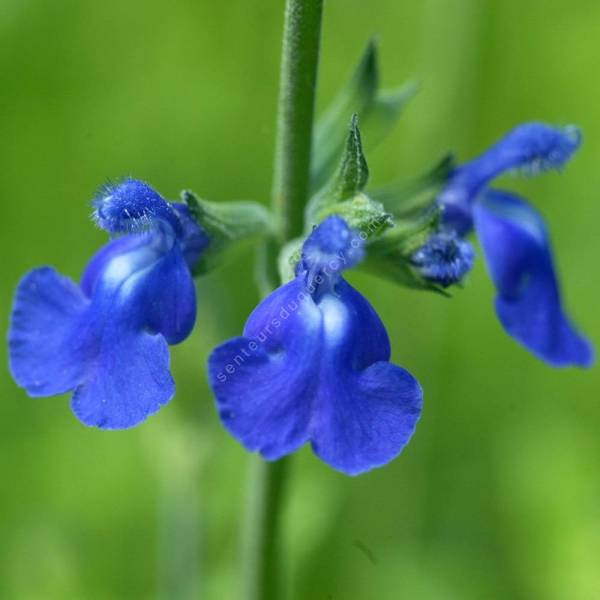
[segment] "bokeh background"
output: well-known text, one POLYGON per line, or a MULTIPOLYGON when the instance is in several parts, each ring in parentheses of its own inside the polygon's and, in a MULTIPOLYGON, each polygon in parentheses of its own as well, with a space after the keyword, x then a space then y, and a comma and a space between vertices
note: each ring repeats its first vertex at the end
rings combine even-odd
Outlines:
MULTIPOLYGON (((533 358, 503 333, 492 310, 493 290, 480 260, 466 288, 450 300, 397 287, 369 276, 351 275, 352 282, 369 297, 390 330, 395 360, 416 374, 426 390, 425 410, 416 434, 402 456, 385 468, 355 479, 336 474, 304 450, 294 458, 284 519, 288 587, 293 599, 498 599, 591 600, 600 597, 600 419, 598 370, 553 370, 533 358)), ((0 0, 0 162, 1 326, 4 339, 13 291, 20 276, 35 265, 51 264, 75 279, 106 236, 91 225, 89 200, 100 183, 128 174, 144 179, 172 199, 186 186, 213 200, 269 197, 283 0, 263 2, 40 0, 0 0)), ((194 335, 171 353, 179 391, 169 406, 134 431, 101 432, 83 427, 70 413, 68 396, 31 401, 9 378, 5 346, 0 347, 0 599, 240 598, 238 552, 248 456, 220 427, 206 383, 205 362, 211 347, 239 331, 258 298, 252 283, 252 254, 240 251, 226 267, 198 282, 199 312, 194 335)), ((600 253, 600 112, 598 80, 600 5, 596 0, 427 0, 421 3, 393 0, 327 0, 318 104, 322 108, 347 76, 371 33, 379 33, 384 85, 394 85, 416 75, 424 86, 388 140, 368 157, 374 183, 418 174, 449 149, 468 159, 515 124, 530 119, 580 124, 586 137, 582 150, 563 173, 509 183, 541 208, 550 224, 568 306, 583 330, 600 344, 598 260, 600 253)))

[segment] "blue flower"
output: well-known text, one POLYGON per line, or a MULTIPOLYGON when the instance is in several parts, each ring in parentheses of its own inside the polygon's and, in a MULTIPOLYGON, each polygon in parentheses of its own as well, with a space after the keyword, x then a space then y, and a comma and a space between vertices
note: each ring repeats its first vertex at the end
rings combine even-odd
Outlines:
POLYGON ((489 189, 490 181, 507 171, 518 170, 532 175, 551 168, 559 169, 567 162, 580 145, 581 135, 575 127, 556 128, 540 123, 529 123, 515 128, 480 156, 456 169, 438 199, 444 208, 444 226, 462 237, 474 228, 482 246, 488 269, 497 289, 496 312, 507 333, 548 364, 558 367, 574 365, 589 366, 593 363, 593 349, 590 343, 575 329, 564 310, 553 260, 548 232, 541 217, 534 208, 524 200, 511 193, 489 189))
POLYGON ((364 253, 361 238, 339 217, 330 217, 314 230, 305 243, 295 279, 272 293, 251 314, 245 326, 243 337, 237 337, 216 348, 209 359, 209 375, 221 418, 226 428, 250 451, 259 451, 267 460, 275 460, 296 450, 309 440, 320 459, 343 473, 354 475, 385 464, 398 455, 413 433, 421 411, 422 391, 416 379, 405 370, 390 363, 390 345, 384 326, 369 302, 342 278, 341 272, 360 261, 364 253))
POLYGON ((194 325, 196 309, 195 291, 190 268, 208 243, 206 235, 193 221, 184 205, 167 203, 146 183, 129 179, 117 185, 106 187, 94 202, 94 218, 99 226, 113 234, 124 234, 111 241, 90 260, 79 286, 50 267, 37 268, 26 275, 17 288, 9 332, 10 366, 14 379, 33 397, 49 396, 73 391, 72 410, 84 424, 105 429, 122 429, 137 425, 168 402, 174 393, 174 383, 170 374, 168 345, 180 342, 188 336, 194 325))
POLYGON ((472 268, 475 256, 475 252, 470 242, 459 238, 454 231, 442 231, 432 235, 423 246, 422 246, 412 255, 411 260, 413 264, 424 278, 445 288, 461 282, 464 277, 472 268))

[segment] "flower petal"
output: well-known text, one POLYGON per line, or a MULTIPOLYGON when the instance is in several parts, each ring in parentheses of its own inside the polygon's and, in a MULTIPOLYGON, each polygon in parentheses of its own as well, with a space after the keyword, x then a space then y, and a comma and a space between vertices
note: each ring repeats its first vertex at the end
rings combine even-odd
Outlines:
POLYGON ((95 306, 102 297, 102 303, 111 303, 110 313, 126 310, 130 313, 130 318, 137 323, 139 328, 146 327, 152 332, 164 335, 170 345, 184 341, 193 328, 196 316, 196 301, 195 286, 180 245, 175 243, 168 249, 163 248, 165 242, 161 234, 153 233, 131 235, 111 241, 92 258, 82 278, 81 288, 90 297, 96 293, 95 306))
POLYGON ((143 181, 128 178, 117 184, 109 184, 103 187, 99 194, 93 201, 94 210, 93 218, 100 227, 112 233, 133 233, 147 230, 154 227, 162 227, 177 235, 181 235, 181 225, 172 205, 164 200, 153 188, 143 181))
POLYGON ((144 234, 144 244, 123 245, 122 252, 101 251, 99 261, 92 268, 96 282, 93 286, 93 298, 84 319, 94 335, 96 352, 88 362, 85 381, 75 392, 72 403, 73 411, 83 423, 105 429, 121 429, 135 426, 168 402, 174 393, 174 384, 169 371, 169 356, 167 343, 177 343, 189 334, 195 320, 195 292, 193 282, 179 245, 175 244, 165 252, 164 247, 165 241, 158 233, 144 234))
POLYGON ((481 242, 490 274, 497 288, 496 309, 499 318, 506 331, 534 354, 552 366, 590 366, 593 361, 593 350, 591 345, 573 326, 563 309, 547 231, 541 216, 525 201, 512 194, 499 191, 488 191, 484 199, 475 204, 474 213, 476 231, 481 242))
POLYGON ((383 323, 368 300, 342 278, 335 287, 335 294, 327 294, 318 305, 324 320, 323 342, 325 355, 330 355, 336 364, 336 368, 360 371, 379 361, 389 361, 391 351, 389 339, 383 323))
POLYGON ((398 455, 411 438, 420 415, 422 403, 422 391, 416 379, 405 370, 387 362, 377 362, 360 373, 349 373, 345 377, 326 381, 320 390, 318 404, 318 418, 313 421, 311 438, 314 451, 323 460, 334 468, 349 475, 356 475, 386 464, 398 455))
POLYGON ((411 257, 411 261, 421 276, 429 281, 444 287, 460 283, 473 266, 475 255, 474 250, 470 242, 460 238, 453 230, 438 232, 430 236, 427 240, 411 257))
POLYGON ((89 366, 85 383, 76 389, 71 404, 73 412, 84 424, 105 429, 123 429, 135 426, 157 411, 170 400, 176 388, 169 372, 169 355, 167 343, 160 335, 153 335, 143 332, 126 331, 109 320, 99 341, 99 351, 94 361, 89 366))
POLYGON ((384 326, 368 301, 344 281, 338 288, 339 297, 329 296, 320 303, 324 321, 324 337, 326 349, 323 353, 319 381, 318 395, 314 405, 310 431, 313 449, 318 456, 334 468, 349 475, 355 475, 387 463, 397 456, 412 436, 421 412, 422 391, 416 379, 407 371, 388 362, 389 346, 384 326))
POLYGON ((14 380, 32 396, 42 396, 60 394, 73 389, 82 379, 87 357, 91 350, 89 336, 81 318, 89 303, 75 283, 47 266, 32 271, 25 276, 17 288, 9 333, 10 367, 14 380))
POLYGON ((519 169, 531 175, 552 168, 558 169, 568 161, 580 145, 581 137, 579 130, 572 126, 561 128, 541 123, 534 122, 521 125, 513 129, 478 157, 458 167, 452 175, 449 182, 437 200, 445 207, 443 219, 446 226, 454 230, 461 236, 466 234, 472 228, 471 206, 474 199, 490 184, 493 179, 510 170, 519 169))
POLYGON ((267 459, 274 460, 295 450, 308 440, 308 426, 311 410, 311 398, 318 383, 320 322, 321 317, 310 297, 304 292, 302 282, 297 279, 275 291, 255 309, 245 328, 245 337, 235 338, 216 348, 209 358, 209 376, 221 418, 226 428, 250 451, 258 451, 267 459))
POLYGON ((80 283, 82 290, 86 296, 91 297, 98 279, 103 273, 109 263, 114 259, 134 251, 139 248, 148 244, 149 240, 148 235, 129 235, 118 238, 111 241, 102 247, 92 258, 87 265, 80 283))
POLYGON ((177 344, 187 338, 194 326, 196 315, 196 296, 194 283, 180 246, 176 245, 156 263, 150 272, 144 275, 143 288, 143 294, 139 301, 139 310, 145 312, 146 324, 151 331, 161 333, 169 344, 177 344))

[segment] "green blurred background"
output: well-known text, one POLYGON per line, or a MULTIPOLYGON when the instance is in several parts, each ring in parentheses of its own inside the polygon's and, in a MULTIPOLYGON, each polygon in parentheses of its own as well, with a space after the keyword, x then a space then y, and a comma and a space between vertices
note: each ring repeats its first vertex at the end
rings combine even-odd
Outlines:
MULTIPOLYGON (((466 289, 450 299, 405 290, 367 276, 350 276, 357 287, 367 294, 388 327, 396 361, 417 375, 426 391, 425 411, 412 443, 392 465, 355 479, 336 474, 303 449, 294 459, 284 521, 289 586, 293 599, 497 599, 592 600, 600 597, 599 370, 552 370, 533 358, 503 333, 492 310, 493 290, 480 260, 466 289)), ((91 225, 89 200, 102 182, 128 174, 147 180, 171 199, 185 186, 210 199, 253 198, 269 201, 283 0, 260 2, 41 0, 0 0, 0 192, 2 196, 0 301, 5 328, 16 281, 30 268, 47 262, 75 279, 106 236, 91 225)), ((230 265, 199 282, 199 315, 194 335, 171 353, 179 391, 169 406, 134 431, 102 432, 82 427, 70 412, 67 397, 31 400, 8 377, 5 346, 1 346, 0 461, 0 599, 239 598, 238 544, 248 455, 220 428, 206 382, 205 361, 212 346, 239 331, 258 298, 252 285, 252 254, 240 252, 230 265)), ((419 173, 449 149, 469 158, 515 124, 531 119, 580 124, 586 137, 583 149, 564 173, 511 183, 541 209, 550 223, 568 306, 583 330, 600 343, 598 260, 600 253, 600 106, 598 99, 600 4, 595 0, 428 0, 421 3, 393 0, 327 0, 318 104, 321 108, 347 76, 370 34, 379 33, 384 84, 393 85, 417 75, 424 85, 390 138, 369 157, 374 183, 419 173)))

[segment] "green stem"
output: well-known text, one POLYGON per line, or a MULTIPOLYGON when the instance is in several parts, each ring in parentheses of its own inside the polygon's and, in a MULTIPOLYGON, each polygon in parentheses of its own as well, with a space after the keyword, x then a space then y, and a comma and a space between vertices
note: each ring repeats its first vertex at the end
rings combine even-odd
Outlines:
POLYGON ((313 124, 322 13, 322 0, 287 0, 286 6, 280 80, 280 86, 273 188, 273 207, 277 215, 283 240, 288 240, 302 233, 304 208, 309 195, 309 177, 313 124))
POLYGON ((278 534, 281 515, 280 511, 289 458, 285 458, 273 463, 266 462, 259 456, 252 456, 250 467, 250 486, 244 544, 244 599, 249 600, 279 600, 283 597, 281 593, 282 571, 280 561, 280 538, 278 534))
MULTIPOLYGON (((278 244, 274 239, 266 245, 262 265, 263 277, 258 279, 264 293, 265 281, 272 287, 279 245, 303 233, 304 207, 308 201, 312 135, 323 0, 286 0, 281 69, 272 201, 278 228, 278 244)), ((280 600, 283 596, 281 583, 282 576, 279 527, 288 459, 270 463, 252 456, 250 488, 244 549, 244 597, 248 600, 280 600)))

